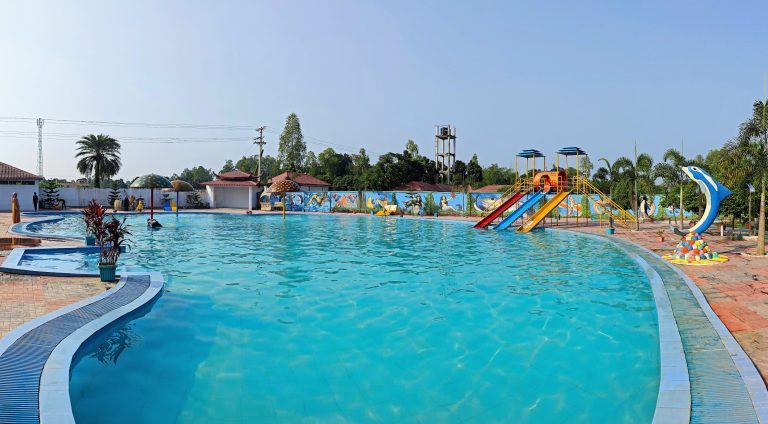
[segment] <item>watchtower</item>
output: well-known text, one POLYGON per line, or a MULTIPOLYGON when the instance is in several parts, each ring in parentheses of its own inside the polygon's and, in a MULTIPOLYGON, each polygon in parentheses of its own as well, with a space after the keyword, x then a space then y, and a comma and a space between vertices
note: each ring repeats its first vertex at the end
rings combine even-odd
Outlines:
POLYGON ((455 162, 456 150, 456 128, 449 125, 437 125, 435 136, 435 161, 438 174, 438 183, 450 184, 451 180, 450 176, 455 162))

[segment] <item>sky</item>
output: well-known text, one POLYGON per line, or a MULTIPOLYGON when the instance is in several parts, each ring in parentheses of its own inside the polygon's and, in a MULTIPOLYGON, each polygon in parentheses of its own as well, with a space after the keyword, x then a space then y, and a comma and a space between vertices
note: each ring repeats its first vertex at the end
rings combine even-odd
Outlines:
POLYGON ((374 160, 387 151, 402 151, 408 138, 415 140, 425 155, 434 155, 434 125, 450 123, 458 128, 457 157, 465 162, 476 152, 481 164, 514 167, 514 154, 525 148, 537 148, 552 158, 559 147, 580 146, 595 159, 632 155, 634 142, 658 161, 665 150, 684 143, 686 155, 704 154, 735 135, 739 124, 749 116, 753 101, 766 96, 765 81, 768 63, 764 31, 768 3, 700 1, 603 2, 283 1, 2 2, 0 17, 0 161, 34 172, 37 158, 37 117, 44 118, 44 176, 76 179, 75 140, 88 133, 106 133, 122 141, 122 168, 117 178, 130 179, 149 172, 170 175, 200 164, 218 172, 226 160, 254 154, 253 129, 266 124, 266 154, 276 155, 279 134, 289 113, 297 112, 309 149, 318 152, 328 147, 351 154, 363 146, 374 160))

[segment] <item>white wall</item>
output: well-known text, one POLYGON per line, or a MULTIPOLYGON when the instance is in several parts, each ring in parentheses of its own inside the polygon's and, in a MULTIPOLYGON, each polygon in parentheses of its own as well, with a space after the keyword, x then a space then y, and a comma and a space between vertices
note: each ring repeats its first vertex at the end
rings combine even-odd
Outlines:
POLYGON ((6 212, 11 210, 11 200, 13 191, 17 193, 20 208, 22 212, 27 212, 34 211, 34 207, 32 201, 32 196, 34 192, 37 192, 39 197, 40 197, 39 183, 36 181, 34 185, 12 185, 0 184, 0 211, 6 212))
MULTIPOLYGON (((248 187, 217 186, 209 187, 214 189, 215 207, 218 208, 229 208, 248 209, 248 187)), ((255 186, 252 191, 252 205, 254 209, 256 206, 256 200, 258 193, 255 186)), ((209 201, 204 199, 203 201, 209 201)))

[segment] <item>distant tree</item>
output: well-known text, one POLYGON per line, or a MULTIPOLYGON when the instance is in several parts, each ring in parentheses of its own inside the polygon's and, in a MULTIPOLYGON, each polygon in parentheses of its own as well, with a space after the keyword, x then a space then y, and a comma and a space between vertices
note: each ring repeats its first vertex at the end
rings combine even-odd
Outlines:
POLYGON ((59 191, 60 185, 54 180, 45 180, 40 183, 40 187, 42 190, 42 197, 41 208, 52 209, 58 204, 60 200, 59 191))
POLYGON ((182 171, 180 175, 175 175, 171 178, 176 179, 180 179, 188 182, 198 189, 202 187, 200 183, 205 182, 212 181, 214 176, 212 170, 206 168, 202 166, 198 166, 190 169, 186 168, 182 171))
POLYGON ((306 146, 298 117, 295 113, 291 113, 286 119, 285 127, 279 139, 278 154, 278 158, 281 168, 285 171, 298 172, 302 170, 304 164, 306 153, 306 146))
POLYGON ((453 169, 451 172, 451 184, 455 186, 464 186, 466 177, 467 167, 466 163, 460 160, 456 160, 453 165, 453 169))
POLYGON ((369 157, 366 152, 365 148, 361 148, 358 153, 351 155, 351 159, 352 163, 351 168, 353 173, 356 177, 360 178, 364 176, 371 166, 369 157))
POLYGON ((115 205, 114 204, 115 200, 119 199, 120 195, 120 188, 119 184, 115 181, 112 182, 112 183, 110 192, 108 196, 108 200, 109 206, 115 205))
POLYGON ((483 170, 479 163, 478 159, 475 153, 467 165, 467 182, 471 184, 475 184, 483 182, 483 170))
POLYGON ((102 179, 111 177, 117 174, 121 167, 120 152, 121 145, 116 139, 104 134, 90 134, 81 138, 76 143, 78 147, 77 149, 76 158, 80 158, 77 164, 78 171, 85 176, 89 177, 93 174, 94 187, 101 188, 102 179))
POLYGON ((304 165, 303 167, 305 171, 311 175, 316 176, 320 175, 322 171, 316 154, 312 151, 308 151, 306 156, 304 165))
POLYGON ((232 160, 228 158, 219 173, 224 173, 234 171, 236 168, 232 160))
POLYGON ((409 153, 411 157, 415 157, 419 156, 419 150, 418 146, 413 140, 409 139, 406 144, 406 146, 405 151, 409 153))

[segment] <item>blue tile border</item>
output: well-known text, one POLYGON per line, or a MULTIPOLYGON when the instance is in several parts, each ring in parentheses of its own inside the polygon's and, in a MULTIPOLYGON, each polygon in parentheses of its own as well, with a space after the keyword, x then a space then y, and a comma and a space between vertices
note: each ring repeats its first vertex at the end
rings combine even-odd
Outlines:
POLYGON ((126 273, 115 287, 98 295, 62 308, 17 327, 0 340, 0 375, 5 377, 0 380, 0 422, 74 423, 69 396, 69 375, 72 361, 81 345, 100 330, 120 318, 128 316, 142 306, 148 304, 159 296, 164 283, 160 274, 156 272, 144 273, 126 273))

